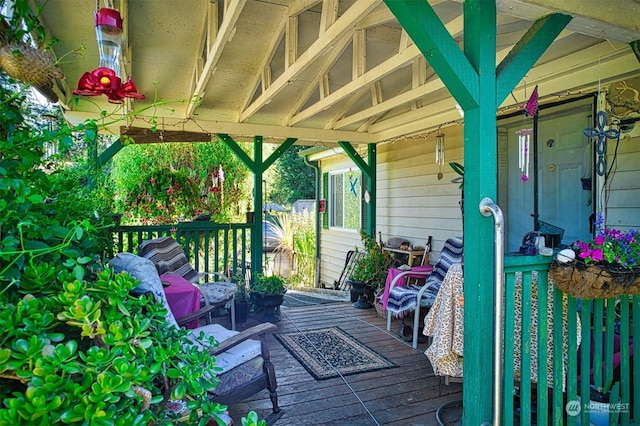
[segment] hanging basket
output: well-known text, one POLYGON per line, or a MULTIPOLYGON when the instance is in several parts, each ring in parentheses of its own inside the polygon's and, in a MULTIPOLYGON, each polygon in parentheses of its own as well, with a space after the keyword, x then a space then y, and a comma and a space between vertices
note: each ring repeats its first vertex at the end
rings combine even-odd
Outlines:
POLYGON ((44 51, 21 42, 2 46, 0 49, 0 65, 8 75, 25 83, 31 84, 44 96, 53 103, 58 101, 58 97, 53 91, 53 80, 63 78, 64 76, 58 67, 54 58, 50 52, 44 51))
POLYGON ((640 294, 640 270, 636 269, 632 270, 613 271, 607 268, 607 265, 601 265, 597 264, 587 265, 576 263, 565 264, 554 261, 549 272, 554 284, 565 293, 584 299, 591 299, 608 298, 631 294, 640 294))

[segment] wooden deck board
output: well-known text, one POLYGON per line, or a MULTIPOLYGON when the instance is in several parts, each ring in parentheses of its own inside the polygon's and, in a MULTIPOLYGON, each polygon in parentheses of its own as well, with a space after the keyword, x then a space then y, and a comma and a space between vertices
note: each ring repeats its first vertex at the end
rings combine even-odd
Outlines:
MULTIPOLYGON (((441 387, 439 377, 434 375, 431 365, 424 353, 427 344, 420 344, 417 350, 412 348, 409 342, 404 342, 393 332, 386 332, 386 320, 377 315, 375 309, 354 309, 349 301, 330 304, 281 308, 281 321, 277 323, 278 333, 337 326, 399 366, 395 368, 352 375, 324 380, 315 380, 295 358, 272 336, 268 337, 272 361, 276 368, 279 404, 285 413, 275 424, 279 426, 292 425, 436 425, 436 410, 445 403, 462 399, 462 386, 459 382, 441 387)), ((230 412, 236 423, 240 425, 240 418, 253 409, 263 419, 271 413, 271 403, 267 391, 262 391, 229 408, 230 412)), ((252 315, 246 324, 240 325, 239 329, 251 326, 258 321, 252 315)), ((397 330, 401 320, 393 320, 392 330, 397 330)))

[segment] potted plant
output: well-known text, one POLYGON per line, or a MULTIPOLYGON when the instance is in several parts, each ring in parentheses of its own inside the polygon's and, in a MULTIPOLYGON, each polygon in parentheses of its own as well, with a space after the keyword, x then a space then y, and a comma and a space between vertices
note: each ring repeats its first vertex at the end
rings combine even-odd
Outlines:
POLYGON ((235 278, 237 289, 234 300, 236 321, 238 323, 245 323, 247 319, 250 308, 249 291, 246 280, 241 276, 236 275, 235 278))
POLYGON ((392 259, 387 252, 383 251, 381 245, 376 242, 375 238, 369 235, 362 230, 360 234, 363 244, 363 249, 356 248, 355 259, 353 268, 350 273, 348 280, 351 289, 352 301, 357 295, 357 300, 353 306, 359 309, 367 309, 372 307, 375 290, 383 287, 387 276, 388 269, 392 263, 392 259))
POLYGON ((554 280, 555 285, 564 292, 585 299, 605 298, 614 297, 624 294, 640 294, 640 236, 637 230, 633 229, 623 232, 619 230, 605 227, 603 215, 598 214, 595 223, 596 233, 594 239, 586 242, 580 241, 574 242, 570 248, 560 251, 550 270, 551 276, 554 280))
POLYGON ((279 315, 279 307, 283 302, 286 291, 286 282, 284 278, 278 275, 271 275, 267 276, 263 274, 258 274, 256 279, 251 286, 251 295, 253 304, 263 309, 262 322, 277 322, 280 320, 279 315))

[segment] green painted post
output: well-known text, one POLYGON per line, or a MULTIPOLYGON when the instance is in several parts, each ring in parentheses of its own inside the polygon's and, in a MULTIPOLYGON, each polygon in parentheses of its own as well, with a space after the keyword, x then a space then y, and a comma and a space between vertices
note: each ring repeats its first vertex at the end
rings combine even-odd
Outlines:
POLYGON ((464 24, 464 53, 460 50, 428 2, 412 0, 385 0, 386 4, 404 28, 464 111, 464 153, 465 165, 464 193, 465 307, 465 335, 463 424, 475 425, 492 421, 492 369, 485 367, 493 364, 493 340, 485 332, 493 327, 493 275, 494 265, 493 252, 486 249, 494 245, 493 220, 479 214, 479 202, 487 196, 497 202, 497 157, 496 116, 497 107, 519 82, 569 21, 570 17, 559 15, 545 17, 536 22, 496 70, 496 3, 488 0, 467 0, 463 2, 464 24))
POLYGON ((262 159, 263 136, 254 136, 254 141, 253 145, 254 151, 254 166, 253 170, 254 176, 254 221, 251 238, 251 264, 252 276, 256 278, 256 274, 263 272, 264 267, 262 254, 263 241, 262 224, 263 188, 263 174, 265 170, 262 159))
POLYGON ((377 194, 377 144, 368 144, 368 158, 367 162, 369 166, 369 179, 367 179, 367 190, 369 194, 369 202, 367 202, 365 197, 367 223, 365 229, 368 234, 374 238, 376 234, 376 216, 377 194))
POLYGON ((494 283, 492 278, 495 264, 494 250, 487 251, 486 247, 494 247, 494 218, 481 216, 478 203, 487 196, 497 202, 497 157, 496 114, 497 107, 495 85, 496 41, 496 11, 494 2, 466 1, 464 5, 464 48, 466 56, 477 73, 476 77, 478 92, 471 96, 478 101, 478 107, 469 109, 465 108, 464 145, 464 213, 463 217, 465 261, 464 271, 465 279, 464 289, 465 297, 465 348, 474 348, 470 351, 465 351, 465 375, 463 383, 464 406, 463 415, 466 424, 478 424, 492 421, 493 402, 500 405, 500 401, 493 401, 493 376, 498 373, 485 366, 493 365, 493 334, 481 331, 494 329, 494 283))
POLYGON ((265 160, 263 160, 263 136, 254 136, 253 151, 253 161, 228 134, 216 134, 217 137, 231 149, 234 153, 250 170, 254 176, 254 222, 251 227, 251 268, 252 276, 263 272, 263 266, 262 249, 263 245, 262 224, 262 210, 264 194, 262 185, 264 172, 285 152, 296 142, 297 138, 288 138, 265 160))

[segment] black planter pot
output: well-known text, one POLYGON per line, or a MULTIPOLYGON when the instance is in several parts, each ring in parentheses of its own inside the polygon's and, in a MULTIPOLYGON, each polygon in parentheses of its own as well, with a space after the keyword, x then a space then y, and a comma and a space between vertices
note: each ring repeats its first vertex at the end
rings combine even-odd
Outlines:
POLYGON ((250 308, 250 304, 249 300, 234 300, 235 307, 235 311, 236 323, 245 323, 247 319, 250 308))
POLYGON ((263 309, 261 320, 263 322, 270 322, 272 323, 280 321, 279 312, 279 308, 284 299, 284 294, 272 294, 252 293, 253 304, 263 309))
POLYGON ((347 281, 350 285, 350 291, 351 301, 356 303, 353 303, 353 307, 357 309, 368 309, 373 307, 372 303, 374 296, 374 292, 372 287, 366 283, 362 281, 352 280, 348 279, 347 281))

